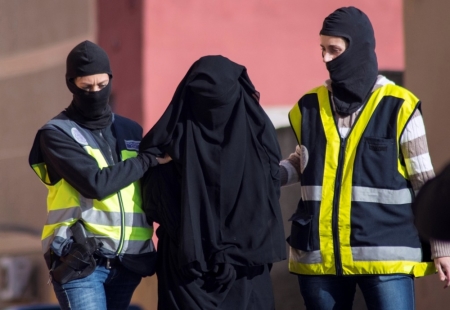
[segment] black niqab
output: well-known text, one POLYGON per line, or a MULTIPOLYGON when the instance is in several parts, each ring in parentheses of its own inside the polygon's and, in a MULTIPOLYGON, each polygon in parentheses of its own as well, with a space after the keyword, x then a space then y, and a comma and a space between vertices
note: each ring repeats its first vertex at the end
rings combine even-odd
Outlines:
POLYGON ((68 55, 66 63, 66 83, 73 96, 72 104, 66 110, 66 114, 77 123, 89 129, 99 129, 107 127, 112 122, 112 112, 108 103, 112 85, 112 73, 110 67, 109 59, 105 51, 97 45, 89 41, 85 41, 75 46, 68 55), (74 82, 75 77, 81 77, 91 75, 100 74, 105 73, 109 75, 110 79, 108 85, 99 91, 93 92, 88 92, 77 87, 74 82))
POLYGON ((375 41, 374 32, 370 21, 364 13, 355 7, 344 7, 335 11, 324 20, 322 29, 319 34, 324 35, 342 37, 348 41, 348 45, 345 51, 338 57, 326 63, 326 67, 330 74, 331 84, 334 102, 337 112, 342 115, 348 115, 359 109, 367 100, 376 81, 378 73, 378 69, 377 58, 375 52, 375 41))
MULTIPOLYGON (((257 100, 259 96, 247 74, 246 68, 220 56, 207 56, 201 58, 193 64, 179 85, 171 102, 161 118, 143 139, 139 147, 157 155, 167 152, 179 167, 181 188, 176 189, 182 194, 178 207, 181 214, 178 241, 180 250, 179 257, 180 265, 199 266, 204 272, 219 263, 229 263, 246 266, 261 265, 285 259, 285 248, 284 233, 279 202, 279 162, 281 157, 275 129, 257 100)), ((148 188, 154 185, 146 184, 148 188)))

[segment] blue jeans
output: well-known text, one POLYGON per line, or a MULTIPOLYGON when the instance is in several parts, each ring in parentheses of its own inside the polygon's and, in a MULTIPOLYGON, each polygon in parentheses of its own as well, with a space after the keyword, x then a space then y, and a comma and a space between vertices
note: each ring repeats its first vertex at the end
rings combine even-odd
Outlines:
POLYGON ((65 284, 61 285, 53 281, 53 287, 62 310, 126 310, 128 307, 135 289, 141 280, 141 276, 130 271, 120 265, 109 270, 103 266, 97 266, 94 272, 90 275, 84 278, 71 281, 65 284))
POLYGON ((324 310, 352 309, 353 301, 356 289, 356 285, 359 285, 369 310, 415 310, 414 287, 414 282, 412 277, 407 275, 380 275, 340 276, 309 276, 299 275, 298 277, 301 293, 304 299, 307 309, 324 310))

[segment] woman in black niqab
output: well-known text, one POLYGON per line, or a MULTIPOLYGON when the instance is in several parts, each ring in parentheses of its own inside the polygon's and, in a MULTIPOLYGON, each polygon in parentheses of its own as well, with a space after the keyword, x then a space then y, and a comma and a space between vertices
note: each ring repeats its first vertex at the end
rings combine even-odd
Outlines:
MULTIPOLYGON (((204 279, 206 275, 214 279, 215 272, 230 272, 229 281, 239 279, 242 268, 266 266, 286 258, 283 224, 279 203, 279 163, 281 156, 275 130, 271 122, 259 104, 259 96, 248 76, 245 68, 221 56, 207 56, 201 58, 193 64, 179 85, 171 102, 162 117, 142 140, 140 148, 155 155, 168 153, 174 162, 154 168, 144 181, 144 203, 148 211, 149 219, 158 222, 176 247, 175 260, 176 268, 186 275, 186 270, 194 278, 204 279), (169 178, 167 173, 171 174, 176 180, 169 178)), ((161 262, 170 261, 162 257, 161 262)), ((227 283, 228 289, 233 284, 227 283)))

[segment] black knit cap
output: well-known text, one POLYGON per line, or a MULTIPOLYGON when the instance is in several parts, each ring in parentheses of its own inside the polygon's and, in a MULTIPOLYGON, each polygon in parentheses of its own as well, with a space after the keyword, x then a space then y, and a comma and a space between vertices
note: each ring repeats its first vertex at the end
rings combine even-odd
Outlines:
POLYGON ((91 75, 103 73, 107 73, 112 78, 112 73, 108 56, 102 48, 94 43, 87 40, 75 46, 67 56, 66 67, 66 79, 73 79, 73 78, 91 75))
POLYGON ((336 10, 332 13, 324 20, 320 35, 335 36, 342 37, 348 40, 351 47, 352 41, 356 41, 360 46, 367 43, 367 48, 372 50, 375 49, 375 39, 372 25, 366 14, 357 8, 349 6, 351 7, 343 7, 336 10))

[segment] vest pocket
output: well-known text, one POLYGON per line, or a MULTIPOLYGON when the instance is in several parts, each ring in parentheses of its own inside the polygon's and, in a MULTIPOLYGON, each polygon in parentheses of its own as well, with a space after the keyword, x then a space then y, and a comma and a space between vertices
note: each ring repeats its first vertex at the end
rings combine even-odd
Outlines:
POLYGON ((312 231, 313 215, 308 212, 307 213, 307 209, 303 204, 300 200, 296 213, 294 213, 288 221, 292 221, 291 229, 291 233, 287 241, 291 247, 307 252, 313 251, 312 240, 312 231))
POLYGON ((396 164, 397 156, 395 145, 395 139, 388 138, 366 137, 362 139, 362 144, 355 161, 354 172, 355 175, 354 184, 371 187, 390 188, 392 187, 394 182, 396 169, 394 169, 396 164))

